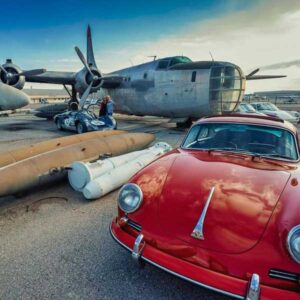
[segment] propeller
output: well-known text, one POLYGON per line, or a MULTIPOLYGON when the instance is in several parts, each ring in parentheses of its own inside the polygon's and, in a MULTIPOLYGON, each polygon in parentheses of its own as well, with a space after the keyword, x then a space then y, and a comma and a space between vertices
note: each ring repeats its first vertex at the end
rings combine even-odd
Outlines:
POLYGON ((79 104, 79 107, 82 108, 90 93, 93 83, 93 81, 92 81, 81 97, 79 104))
POLYGON ((9 84, 11 79, 12 79, 19 76, 28 76, 39 75, 46 72, 46 69, 36 69, 20 72, 22 73, 13 73, 9 72, 1 65, 0 64, 0 69, 4 72, 6 79, 6 83, 9 84))
POLYGON ((247 75, 246 76, 246 80, 254 80, 269 79, 282 78, 287 76, 285 75, 255 75, 260 69, 258 68, 256 69, 247 75))
POLYGON ((18 74, 13 74, 13 76, 33 76, 42 74, 46 72, 46 69, 31 69, 33 70, 24 71, 18 74))
POLYGON ((79 104, 80 107, 83 107, 85 102, 88 97, 95 82, 99 81, 99 86, 101 87, 103 85, 104 81, 110 81, 114 83, 123 80, 123 77, 118 76, 117 74, 105 76, 103 76, 97 67, 94 56, 92 41, 91 30, 90 26, 88 26, 87 31, 87 52, 86 59, 79 47, 75 46, 74 48, 80 60, 91 77, 88 79, 92 81, 90 82, 87 88, 82 95, 79 104))
POLYGON ((258 68, 256 69, 247 75, 246 74, 246 78, 250 78, 251 77, 258 72, 259 72, 260 69, 258 68))
MULTIPOLYGON (((96 76, 92 73, 92 72, 83 54, 80 49, 77 46, 74 48, 78 56, 81 61, 92 77, 96 76)), ((98 75, 97 78, 98 80, 98 75)))
POLYGON ((96 64, 94 56, 92 40, 91 29, 90 25, 88 25, 87 30, 87 60, 88 64, 92 66, 97 69, 98 69, 96 64))

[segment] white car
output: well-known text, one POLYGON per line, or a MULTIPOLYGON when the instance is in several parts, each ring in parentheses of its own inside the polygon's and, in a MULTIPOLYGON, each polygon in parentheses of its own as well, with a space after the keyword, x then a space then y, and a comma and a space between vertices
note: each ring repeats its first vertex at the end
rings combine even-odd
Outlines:
POLYGON ((294 111, 287 111, 281 110, 276 106, 272 103, 268 102, 254 102, 256 103, 251 103, 251 106, 256 110, 267 115, 274 116, 290 122, 294 124, 298 123, 300 118, 300 114, 298 112, 294 111))

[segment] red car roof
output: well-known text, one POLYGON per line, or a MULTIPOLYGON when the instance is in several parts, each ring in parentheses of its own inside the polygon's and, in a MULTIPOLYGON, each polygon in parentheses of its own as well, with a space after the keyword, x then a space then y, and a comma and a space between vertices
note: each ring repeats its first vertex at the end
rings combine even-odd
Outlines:
POLYGON ((269 116, 262 116, 250 114, 230 114, 226 115, 219 115, 207 117, 202 118, 195 123, 195 124, 204 123, 222 122, 239 123, 245 123, 259 125, 266 125, 278 127, 289 130, 296 134, 297 134, 297 130, 295 126, 294 126, 290 123, 278 118, 269 116))

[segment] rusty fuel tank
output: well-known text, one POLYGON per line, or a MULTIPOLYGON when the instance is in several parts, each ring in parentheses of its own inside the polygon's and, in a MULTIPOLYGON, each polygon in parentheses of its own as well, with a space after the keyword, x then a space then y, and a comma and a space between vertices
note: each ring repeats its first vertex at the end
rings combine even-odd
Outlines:
POLYGON ((78 143, 92 139, 110 136, 115 135, 124 134, 126 131, 116 130, 111 130, 109 131, 97 131, 80 134, 63 137, 48 140, 38 143, 19 148, 18 149, 0 153, 0 168, 16 162, 33 156, 64 147, 70 145, 78 143))
POLYGON ((112 135, 88 140, 67 146, 18 161, 1 168, 0 169, 0 196, 12 195, 31 188, 56 180, 61 179, 67 174, 67 170, 70 164, 75 161, 91 161, 97 159, 101 156, 108 154, 115 156, 134 151, 143 149, 149 145, 155 139, 154 135, 145 133, 124 133, 122 134, 112 135))

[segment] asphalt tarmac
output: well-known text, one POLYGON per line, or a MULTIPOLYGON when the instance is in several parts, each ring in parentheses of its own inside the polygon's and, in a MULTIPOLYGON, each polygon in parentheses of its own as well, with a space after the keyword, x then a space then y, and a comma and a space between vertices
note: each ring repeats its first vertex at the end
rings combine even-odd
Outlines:
MULTIPOLYGON (((194 285, 149 265, 141 270, 134 264, 129 253, 118 245, 111 237, 109 233, 109 225, 117 210, 116 198, 117 190, 99 200, 93 201, 86 201, 81 194, 77 193, 70 188, 67 182, 61 182, 54 185, 35 190, 18 198, 10 197, 0 199, 0 299, 230 299, 221 295, 194 285)), ((70 132, 58 131, 52 121, 43 120, 30 115, 19 115, 0 118, 0 152, 48 139, 73 134, 70 132)), ((156 141, 164 141, 170 143, 174 147, 179 145, 184 136, 185 132, 175 128, 175 124, 169 123, 166 119, 146 117, 142 118, 134 117, 118 117, 118 128, 135 132, 150 132, 156 134, 156 141)))

